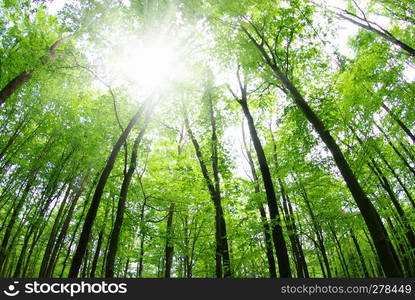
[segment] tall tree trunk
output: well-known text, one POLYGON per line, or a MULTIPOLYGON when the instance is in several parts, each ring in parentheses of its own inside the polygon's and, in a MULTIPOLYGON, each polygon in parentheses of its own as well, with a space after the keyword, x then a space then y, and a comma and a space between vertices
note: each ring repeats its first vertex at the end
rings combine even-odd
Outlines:
POLYGON ((0 248, 0 270, 1 270, 5 261, 7 257, 6 249, 8 249, 9 242, 15 222, 18 220, 18 216, 22 208, 28 194, 33 184, 36 177, 36 174, 38 167, 34 167, 30 172, 29 177, 24 190, 17 204, 14 206, 13 211, 8 224, 5 230, 0 248))
POLYGON ((360 248, 360 246, 352 230, 350 231, 350 235, 352 239, 359 257, 364 274, 365 278, 369 278, 369 274, 367 268, 362 252, 360 248))
POLYGON ((339 257, 343 267, 345 273, 348 278, 350 278, 350 274, 348 269, 348 265, 344 255, 343 250, 341 246, 340 242, 333 227, 331 223, 329 223, 329 227, 334 239, 337 246, 337 248, 339 252, 339 257))
POLYGON ((109 211, 109 206, 108 206, 105 211, 105 214, 103 223, 100 231, 98 237, 98 239, 94 255, 93 260, 91 266, 90 278, 95 278, 95 273, 97 268, 98 260, 100 255, 103 239, 106 227, 107 219, 109 211))
POLYGON ((297 247, 299 252, 299 256, 303 270, 303 273, 305 278, 310 278, 309 273, 306 260, 305 261, 305 256, 301 243, 300 239, 297 233, 298 232, 294 217, 294 213, 291 202, 289 197, 287 195, 286 200, 288 207, 289 213, 293 220, 292 226, 295 233, 296 242, 298 246, 297 247))
POLYGON ((376 126, 382 133, 385 137, 388 143, 394 151, 399 157, 411 173, 415 176, 415 169, 413 168, 402 154, 395 146, 389 137, 385 132, 380 126, 376 124, 376 126))
POLYGON ((124 218, 125 208, 128 192, 129 186, 131 182, 136 166, 137 162, 137 157, 139 145, 144 135, 149 122, 152 110, 149 108, 146 113, 145 119, 140 131, 136 138, 134 142, 133 148, 131 156, 131 160, 129 165, 128 170, 124 175, 124 178, 122 183, 118 205, 113 229, 111 234, 107 256, 106 265, 106 277, 114 277, 114 265, 117 251, 118 247, 119 238, 124 218))
MULTIPOLYGON (((268 264, 269 273, 271 278, 276 278, 277 276, 275 261, 273 250, 272 240, 270 228, 265 210, 260 200, 257 198, 257 204, 260 214, 261 220, 262 226, 263 224, 264 239, 268 264)), ((257 174, 251 152, 246 144, 245 136, 245 132, 243 122, 242 124, 242 128, 243 142, 248 162, 250 167, 253 180, 254 184, 255 194, 259 194, 260 190, 258 177, 257 174)))
POLYGON ((392 189, 391 185, 385 176, 379 168, 376 163, 373 159, 371 159, 372 163, 367 163, 377 177, 381 185, 387 193, 401 220, 403 226, 405 230, 405 234, 412 250, 415 251, 415 235, 409 221, 396 196, 392 189))
POLYGON ((396 229, 390 217, 387 217, 386 219, 389 226, 391 232, 395 239, 395 243, 400 253, 400 257, 402 262, 403 269, 406 274, 407 277, 413 277, 415 268, 415 266, 413 262, 413 257, 406 247, 405 248, 406 244, 401 237, 401 235, 396 229))
MULTIPOLYGON (((62 264, 62 268, 60 273, 59 278, 62 278, 65 271, 68 259, 69 259, 72 246, 75 241, 76 235, 83 219, 85 214, 86 209, 89 201, 86 201, 89 199, 89 195, 86 199, 87 199, 84 203, 83 209, 82 210, 81 215, 76 223, 73 233, 66 252, 65 258, 62 264)), ((71 220, 71 215, 69 219, 67 215, 68 225, 68 227, 63 227, 60 234, 63 238, 62 239, 58 238, 63 244, 63 239, 65 236, 68 229, 70 220, 71 220)), ((58 259, 56 256, 56 260, 58 259)), ((96 184, 92 185, 95 186, 95 185, 96 184)))
POLYGON ((171 276, 171 271, 173 260, 174 247, 174 243, 172 242, 173 226, 173 218, 175 207, 174 203, 171 203, 169 209, 168 217, 167 221, 166 236, 165 257, 165 272, 164 277, 166 278, 170 278, 171 276))
POLYGON ((271 230, 278 262, 280 276, 288 278, 292 276, 287 248, 283 233, 279 211, 272 180, 269 168, 265 154, 254 124, 253 118, 249 110, 245 92, 243 92, 242 99, 237 101, 241 106, 248 123, 248 125, 251 137, 257 156, 263 181, 266 193, 266 195, 271 221, 271 230))
POLYGON ((9 138, 7 142, 3 147, 0 152, 0 160, 2 160, 9 147, 12 145, 21 132, 21 129, 25 126, 26 126, 28 122, 27 123, 26 115, 19 123, 13 133, 9 138))
MULTIPOLYGON (((309 276, 304 254, 300 240, 297 231, 294 214, 290 200, 285 188, 285 183, 282 178, 278 177, 277 179, 281 195, 282 201, 282 208, 285 215, 286 223, 287 228, 289 232, 289 238, 292 245, 293 255, 295 259, 297 271, 297 276, 301 278, 304 277, 308 278, 309 276)), ((278 170, 279 166, 277 152, 277 147, 272 130, 270 127, 271 140, 273 148, 273 158, 276 170, 278 170)))
POLYGON ((125 142, 129 134, 141 115, 145 107, 144 103, 132 118, 114 146, 103 171, 100 177, 87 214, 79 240, 72 262, 69 274, 69 278, 76 278, 78 275, 86 249, 89 238, 96 216, 104 189, 109 176, 112 170, 120 149, 125 142))
POLYGON ((209 110, 209 114, 212 132, 211 141, 211 150, 212 168, 213 174, 214 188, 216 196, 214 200, 217 222, 220 228, 217 230, 220 234, 219 238, 220 246, 220 252, 223 264, 224 277, 232 277, 230 258, 227 233, 225 220, 222 206, 221 201, 221 197, 220 184, 218 162, 218 144, 219 144, 217 136, 216 120, 213 101, 211 91, 209 86, 207 89, 207 97, 209 110))
POLYGON ((323 261, 326 271, 328 279, 332 277, 330 265, 328 259, 327 253, 325 247, 320 225, 318 223, 315 216, 307 193, 303 185, 299 179, 299 183, 301 188, 301 192, 312 222, 317 239, 316 245, 317 245, 321 252, 323 259, 323 261))
POLYGON ((142 189, 143 195, 143 202, 141 207, 140 216, 140 242, 139 255, 139 259, 137 275, 138 278, 142 278, 143 266, 144 253, 145 233, 143 229, 144 225, 144 215, 146 203, 148 198, 145 194, 142 183, 141 178, 139 178, 139 182, 142 189))
MULTIPOLYGON (((412 196, 398 175, 395 170, 386 159, 379 148, 376 146, 373 147, 380 158, 388 168, 404 191, 407 196, 408 199, 414 208, 415 208, 415 203, 412 197, 412 196)), ((352 126, 349 126, 349 127, 358 141, 363 148, 364 144, 364 143, 355 130, 352 126)), ((369 166, 376 175, 376 171, 372 168, 370 164, 369 165, 369 166)), ((373 158, 369 159, 376 165, 373 158)), ((353 149, 350 147, 349 145, 349 149, 353 149)))
POLYGON ((28 71, 24 71, 19 74, 10 81, 7 84, 0 92, 0 107, 7 101, 9 97, 28 81, 32 78, 34 71, 33 69, 28 71))
POLYGON ((216 267, 215 269, 217 278, 222 278, 223 271, 225 271, 224 277, 231 277, 230 268, 230 263, 228 268, 222 271, 222 259, 224 259, 224 255, 229 255, 228 249, 223 249, 222 246, 226 243, 222 243, 222 239, 227 241, 226 231, 226 228, 221 205, 220 193, 215 190, 215 186, 210 177, 205 163, 201 152, 199 144, 194 135, 191 129, 186 115, 185 118, 185 124, 187 132, 193 144, 198 161, 201 168, 202 174, 205 180, 208 189, 210 194, 211 199, 214 205, 215 211, 215 230, 216 252, 216 267))
POLYGON ((284 86, 285 92, 291 96, 295 103, 307 119, 311 124, 331 153, 336 164, 350 191, 353 196, 369 230, 371 236, 373 240, 381 263, 387 277, 401 277, 402 275, 399 266, 394 257, 394 250, 386 230, 379 215, 374 206, 365 193, 338 145, 319 117, 315 113, 311 108, 297 89, 278 66, 272 60, 262 45, 258 43, 243 25, 241 28, 255 45, 261 53, 266 62, 274 72, 276 76, 284 86))
POLYGON ((69 184, 66 191, 64 198, 61 204, 50 233, 49 237, 44 254, 42 260, 39 273, 39 278, 45 277, 47 272, 48 263, 50 258, 53 246, 55 242, 58 229, 59 225, 61 221, 61 216, 65 207, 66 203, 71 191, 71 184, 69 184))

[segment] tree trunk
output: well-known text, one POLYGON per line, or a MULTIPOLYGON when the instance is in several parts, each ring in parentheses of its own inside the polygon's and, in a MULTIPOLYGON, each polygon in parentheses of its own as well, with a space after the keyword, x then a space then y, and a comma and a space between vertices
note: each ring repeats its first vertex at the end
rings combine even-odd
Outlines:
POLYGON ((415 170, 409 163, 399 150, 397 149, 388 136, 379 125, 376 124, 376 126, 382 133, 385 137, 388 143, 394 151, 399 157, 411 173, 415 176, 415 170))
POLYGON ((323 237, 321 230, 321 228, 317 221, 311 206, 311 204, 305 189, 302 183, 299 181, 300 186, 301 188, 301 192, 312 222, 317 239, 317 243, 316 244, 320 250, 323 258, 323 261, 326 271, 328 279, 332 277, 330 265, 328 259, 327 253, 325 247, 323 237))
MULTIPOLYGON (((226 243, 222 243, 222 239, 227 241, 226 233, 226 228, 220 201, 220 194, 218 194, 212 181, 209 176, 208 171, 203 159, 199 144, 196 139, 190 127, 189 122, 186 115, 185 117, 185 125, 189 136, 191 140, 195 150, 196 155, 198 159, 200 167, 208 189, 210 194, 210 196, 215 208, 215 230, 216 252, 215 261, 216 259, 216 267, 215 269, 217 278, 222 278, 222 260, 225 254, 229 255, 228 249, 223 249, 222 246, 226 243)), ((227 272, 224 277, 230 277, 230 268, 224 272, 227 272)))
POLYGON ((353 14, 349 12, 346 11, 344 12, 348 14, 361 20, 357 21, 349 17, 339 13, 337 13, 338 16, 364 29, 370 32, 374 33, 380 37, 388 41, 402 49, 406 51, 410 56, 415 57, 415 49, 414 49, 405 43, 401 41, 395 37, 389 32, 385 30, 379 30, 370 25, 366 20, 360 18, 353 14), (362 22, 359 21, 366 22, 367 23, 360 23, 362 22))
POLYGON ((401 128, 410 138, 415 145, 415 136, 405 124, 391 112, 389 108, 384 104, 382 104, 382 108, 394 119, 401 128))
POLYGON ((348 278, 350 278, 350 274, 348 268, 347 262, 344 255, 343 250, 340 243, 339 239, 338 239, 335 231, 331 223, 329 223, 329 227, 334 239, 337 246, 337 248, 339 252, 339 257, 343 267, 345 273, 348 278))
POLYGON ((42 278, 46 277, 47 269, 53 246, 54 245, 58 229, 60 222, 61 216, 65 207, 68 198, 71 191, 71 184, 69 184, 66 191, 65 195, 55 219, 53 226, 49 235, 49 237, 43 257, 39 273, 39 278, 42 278))
POLYGON ((364 274, 365 278, 369 278, 369 275, 366 264, 364 260, 364 258, 357 240, 352 230, 351 229, 350 234, 351 236, 356 249, 359 257, 364 274))
POLYGON ((125 208, 128 192, 129 186, 131 182, 136 166, 137 162, 137 158, 138 148, 150 120, 151 108, 146 113, 145 119, 140 131, 135 140, 131 156, 131 159, 128 170, 124 175, 124 178, 122 183, 118 205, 117 210, 116 217, 110 239, 109 246, 106 263, 106 277, 109 278, 114 276, 114 264, 118 247, 119 238, 124 218, 125 208))
POLYGON ((165 258, 165 273, 164 277, 166 278, 170 278, 171 276, 171 271, 173 260, 174 247, 174 243, 172 242, 173 226, 173 218, 175 206, 174 203, 171 203, 169 209, 167 224, 166 233, 166 237, 165 258))
POLYGON ((381 185, 387 193, 401 220, 403 226, 405 230, 405 234, 412 250, 415 251, 415 235, 411 227, 410 223, 395 194, 392 189, 391 185, 385 176, 379 168, 376 163, 372 158, 372 164, 368 163, 369 166, 377 177, 381 185))
POLYGON ((109 212, 109 206, 108 206, 105 212, 104 220, 100 231, 99 234, 97 244, 94 255, 93 260, 91 266, 90 278, 95 278, 95 273, 97 268, 98 260, 100 255, 101 249, 102 244, 106 226, 108 214, 109 212))
POLYGON ((207 94, 208 102, 209 114, 212 132, 211 141, 211 156, 212 160, 213 182, 210 177, 200 149, 200 147, 190 127, 187 116, 185 114, 185 127, 194 147, 199 164, 213 203, 215 210, 215 228, 216 250, 216 278, 227 277, 232 277, 229 248, 226 228, 226 224, 222 207, 221 200, 218 163, 218 149, 217 151, 218 141, 216 131, 216 120, 214 113, 212 97, 209 89, 207 94))
POLYGON ((218 162, 218 143, 216 124, 216 117, 215 117, 213 101, 210 89, 208 86, 207 95, 210 121, 211 125, 212 132, 211 141, 211 153, 214 188, 216 196, 215 196, 214 200, 216 215, 217 225, 219 225, 218 234, 219 232, 219 240, 220 246, 218 250, 220 250, 220 255, 222 259, 224 276, 225 278, 232 277, 230 257, 227 234, 226 227, 223 210, 221 202, 221 197, 220 184, 218 162))
POLYGON ((122 146, 125 142, 130 132, 138 120, 144 110, 145 104, 143 104, 132 118, 114 146, 100 177, 88 211, 76 250, 74 255, 69 273, 69 278, 76 278, 78 275, 86 249, 89 238, 96 216, 104 189, 119 152, 122 146))
POLYGON ((286 278, 291 278, 291 271, 288 253, 285 241, 283 234, 279 212, 273 184, 269 168, 264 151, 257 133, 253 119, 248 107, 248 105, 245 96, 242 100, 238 101, 242 108, 246 119, 247 119, 249 129, 251 137, 257 156, 263 181, 266 193, 266 195, 271 221, 271 229, 279 267, 280 276, 286 278))
POLYGON ((369 230, 371 236, 373 240, 381 263, 387 277, 401 277, 402 274, 393 254, 394 250, 384 226, 380 217, 374 206, 365 193, 337 143, 326 128, 321 120, 314 112, 297 89, 276 64, 275 65, 262 45, 261 46, 243 26, 242 29, 259 50, 268 64, 285 88, 285 92, 291 96, 295 103, 307 119, 311 124, 331 153, 337 166, 349 189, 352 194, 369 230))
POLYGON ((9 138, 6 144, 5 144, 0 152, 0 161, 2 160, 9 147, 13 144, 15 140, 19 135, 21 132, 20 130, 25 126, 26 126, 28 122, 27 123, 26 117, 21 121, 20 121, 13 133, 9 138))
MULTIPOLYGON (((275 261, 273 250, 272 240, 270 228, 265 210, 260 200, 257 198, 257 204, 260 214, 261 220, 262 226, 263 224, 264 240, 268 264, 269 273, 271 278, 276 278, 277 276, 275 261)), ((242 123, 242 128, 243 142, 248 162, 250 167, 253 180, 254 184, 255 194, 259 194, 260 190, 258 177, 252 157, 251 151, 248 150, 245 139, 245 133, 244 126, 242 123)))
MULTIPOLYGON (((19 74, 6 84, 6 85, 0 92, 0 107, 7 101, 10 96, 14 93, 22 86, 31 79, 36 69, 32 69, 28 71, 24 71, 19 74)), ((56 59, 56 51, 60 44, 61 44, 67 40, 67 38, 61 38, 54 43, 48 50, 47 54, 41 58, 41 64, 45 64, 48 61, 56 59)))
POLYGON ((0 107, 5 103, 10 96, 28 81, 32 78, 34 71, 35 70, 31 70, 27 71, 24 71, 19 74, 10 81, 0 92, 0 107))

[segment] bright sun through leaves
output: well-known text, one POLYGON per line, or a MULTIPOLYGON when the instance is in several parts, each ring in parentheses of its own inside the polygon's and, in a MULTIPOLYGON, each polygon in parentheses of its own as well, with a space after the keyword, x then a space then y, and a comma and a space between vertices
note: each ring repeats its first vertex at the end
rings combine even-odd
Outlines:
POLYGON ((182 61, 179 54, 178 48, 175 42, 163 37, 155 38, 132 38, 121 44, 114 58, 111 59, 112 69, 110 72, 116 72, 124 80, 128 82, 131 90, 135 90, 141 93, 160 91, 169 88, 174 81, 179 79, 184 73, 182 61))

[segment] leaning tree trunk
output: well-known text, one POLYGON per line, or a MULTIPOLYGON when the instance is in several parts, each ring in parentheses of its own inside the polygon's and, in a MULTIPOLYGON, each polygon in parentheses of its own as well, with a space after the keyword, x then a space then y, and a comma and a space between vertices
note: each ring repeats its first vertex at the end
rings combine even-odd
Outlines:
POLYGON ((415 49, 411 47, 407 44, 402 41, 401 41, 394 36, 388 31, 383 29, 381 30, 374 28, 368 21, 357 16, 349 12, 345 11, 344 10, 345 13, 358 19, 359 21, 356 20, 348 16, 338 13, 337 12, 337 16, 341 17, 341 18, 350 22, 370 32, 371 32, 388 41, 400 48, 406 51, 410 56, 415 57, 415 49))
POLYGON ((49 260, 51 256, 53 246, 58 232, 59 226, 61 222, 61 217, 66 206, 66 203, 68 199, 71 192, 72 186, 72 184, 69 184, 66 191, 64 198, 61 204, 53 225, 53 226, 49 235, 49 237, 44 254, 42 260, 40 269, 39 274, 39 278, 43 278, 46 277, 47 269, 49 260))
POLYGON ((95 192, 91 201, 91 205, 87 213, 83 227, 76 250, 74 255, 69 273, 69 277, 72 278, 77 277, 85 254, 89 238, 96 216, 104 189, 109 176, 113 168, 115 161, 122 146, 125 142, 129 134, 141 115, 145 107, 144 103, 132 118, 127 126, 124 130, 114 146, 103 171, 99 179, 95 192))
POLYGON ((382 104, 382 108, 391 116, 393 120, 395 120, 402 130, 408 135, 414 144, 415 144, 415 136, 411 131, 399 118, 395 116, 385 104, 382 104))
POLYGON ((107 219, 109 211, 109 206, 105 209, 105 213, 102 226, 98 236, 97 244, 95 250, 91 266, 90 277, 91 278, 95 278, 95 273, 97 268, 99 256, 100 256, 102 244, 103 242, 105 230, 106 229, 107 219))
POLYGON ((106 277, 114 277, 114 266, 122 224, 123 224, 125 207, 129 186, 131 182, 136 166, 137 162, 137 158, 138 148, 146 129, 150 119, 149 118, 151 112, 149 108, 146 114, 145 119, 140 131, 135 140, 133 147, 130 164, 128 170, 125 174, 122 184, 120 194, 116 215, 116 217, 110 239, 109 246, 106 263, 106 277))
MULTIPOLYGON (((31 70, 23 71, 20 73, 7 83, 5 87, 0 90, 0 108, 8 99, 8 98, 31 79, 36 69, 29 69, 31 70)), ((58 40, 48 49, 48 53, 40 59, 40 64, 44 64, 48 61, 56 59, 56 51, 59 46, 68 39, 62 38, 58 40)))
POLYGON ((291 96, 297 106, 302 112, 306 118, 312 125, 314 129, 331 153, 336 164, 352 195, 361 213, 368 228, 375 245, 381 263, 387 277, 401 277, 402 273, 394 256, 395 251, 380 217, 373 204, 368 198, 338 145, 328 130, 324 125, 322 121, 311 108, 297 89, 280 68, 275 64, 262 45, 258 43, 248 31, 242 25, 242 29, 261 53, 266 62, 271 68, 284 87, 287 94, 291 96))
POLYGON ((352 229, 350 232, 350 235, 352 239, 359 257, 364 274, 365 278, 369 278, 369 274, 367 268, 362 252, 359 244, 357 240, 355 235, 354 234, 352 229))

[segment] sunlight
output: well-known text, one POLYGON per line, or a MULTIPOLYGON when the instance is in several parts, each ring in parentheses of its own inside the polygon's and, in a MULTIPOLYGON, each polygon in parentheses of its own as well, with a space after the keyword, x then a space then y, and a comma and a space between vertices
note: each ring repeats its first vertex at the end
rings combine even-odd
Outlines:
POLYGON ((183 69, 177 45, 172 41, 166 38, 149 39, 145 38, 133 40, 123 44, 115 59, 112 62, 115 68, 114 71, 121 75, 121 77, 129 83, 132 91, 137 91, 144 93, 165 90, 171 87, 172 83, 183 75, 183 69))
POLYGON ((125 49, 125 55, 121 66, 124 74, 126 75, 128 79, 135 82, 142 87, 154 88, 166 84, 167 79, 169 78, 175 68, 175 57, 173 49, 168 45, 161 45, 161 43, 155 43, 157 44, 143 45, 139 45, 125 49))

